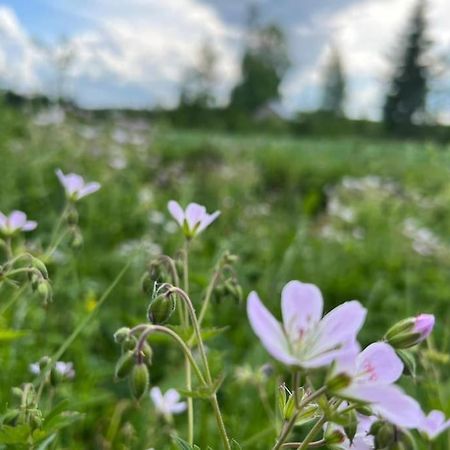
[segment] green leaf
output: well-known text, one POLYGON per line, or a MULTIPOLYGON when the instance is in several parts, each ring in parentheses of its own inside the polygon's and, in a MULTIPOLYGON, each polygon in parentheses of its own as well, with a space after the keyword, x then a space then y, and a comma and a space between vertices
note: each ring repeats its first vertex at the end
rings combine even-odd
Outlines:
POLYGON ((4 425, 0 427, 0 444, 21 444, 26 443, 30 434, 31 430, 29 425, 24 424, 22 425, 14 426, 10 426, 4 425))
POLYGON ((173 436, 173 440, 177 446, 180 450, 202 450, 196 445, 191 446, 188 442, 177 436, 173 436))
POLYGON ((16 340, 21 338, 25 336, 30 333, 27 331, 20 330, 6 329, 0 329, 0 342, 6 342, 16 340))

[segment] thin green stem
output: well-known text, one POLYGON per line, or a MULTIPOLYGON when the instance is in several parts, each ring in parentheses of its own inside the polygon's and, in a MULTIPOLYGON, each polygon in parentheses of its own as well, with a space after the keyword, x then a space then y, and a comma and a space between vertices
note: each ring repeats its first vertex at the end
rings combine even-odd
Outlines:
POLYGON ((198 320, 199 326, 201 326, 208 308, 214 289, 221 273, 222 259, 221 259, 216 266, 212 277, 207 289, 202 305, 199 315, 198 320))
POLYGON ((27 286, 27 284, 23 284, 19 289, 14 296, 12 296, 10 300, 8 302, 4 304, 0 310, 0 315, 4 315, 5 312, 19 299, 25 290, 27 286))
POLYGON ((309 444, 313 439, 317 433, 321 430, 326 421, 326 417, 322 416, 314 425, 306 436, 302 443, 298 446, 297 450, 304 450, 308 448, 309 444))
MULTIPOLYGON (((308 448, 318 448, 322 447, 326 445, 326 439, 322 439, 317 441, 311 442, 308 444, 308 448)), ((282 445, 282 448, 291 448, 298 449, 299 446, 302 445, 302 442, 290 442, 282 445)))
POLYGON ((218 396, 214 393, 211 397, 211 401, 216 419, 219 429, 223 444, 225 450, 231 450, 230 442, 229 441, 224 423, 223 419, 218 402, 217 397, 218 396))

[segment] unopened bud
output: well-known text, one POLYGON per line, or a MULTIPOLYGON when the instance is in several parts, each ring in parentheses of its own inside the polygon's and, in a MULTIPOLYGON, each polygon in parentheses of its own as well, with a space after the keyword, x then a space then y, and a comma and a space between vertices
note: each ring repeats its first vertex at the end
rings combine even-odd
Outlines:
POLYGON ((78 224, 79 219, 79 215, 75 207, 73 207, 69 209, 66 214, 66 220, 68 225, 73 226, 78 224))
POLYGON ((389 448, 395 441, 395 429, 393 425, 386 423, 384 423, 378 430, 375 436, 375 448, 380 449, 389 448))
POLYGON ((48 273, 47 269, 45 265, 40 259, 33 257, 32 256, 31 263, 32 267, 36 268, 42 275, 45 279, 48 279, 48 273))
POLYGON ((23 394, 23 390, 21 388, 17 387, 13 387, 11 390, 13 395, 16 397, 21 398, 23 394))
POLYGON ((337 374, 333 376, 326 382, 326 386, 329 391, 332 392, 338 392, 343 389, 347 388, 351 383, 352 379, 350 375, 346 373, 342 372, 337 374))
POLYGON ((82 235, 78 227, 74 227, 71 234, 70 244, 73 249, 78 249, 82 247, 84 240, 82 235))
POLYGON ((344 428, 345 433, 350 441, 350 443, 352 443, 356 433, 357 429, 358 422, 356 412, 355 410, 350 410, 347 416, 348 421, 344 428))
POLYGON ((154 283, 155 283, 148 272, 145 272, 141 279, 141 286, 143 293, 147 295, 151 295, 154 289, 154 283))
POLYGON ((325 441, 327 445, 333 445, 342 443, 345 439, 345 435, 341 430, 337 429, 326 430, 324 437, 325 441))
POLYGON ((119 344, 123 343, 130 335, 130 328, 126 327, 120 327, 114 334, 114 341, 119 344))
POLYGON ((147 366, 143 363, 141 364, 137 364, 133 367, 130 378, 130 386, 131 392, 133 396, 136 400, 140 400, 148 390, 149 382, 149 372, 147 366))
POLYGON ((295 394, 293 393, 292 393, 287 400, 283 410, 283 417, 285 420, 289 420, 292 416, 295 410, 296 404, 295 398, 295 394))
POLYGON ((151 302, 148 308, 147 313, 148 320, 153 324, 163 324, 168 321, 175 310, 176 305, 174 296, 170 294, 161 294, 154 298, 151 302))
POLYGON ((390 345, 396 349, 406 349, 419 344, 429 336, 433 329, 435 321, 434 315, 428 314, 420 314, 420 315, 402 320, 392 326, 385 335, 384 338, 390 345))
POLYGON ((47 281, 43 279, 38 283, 37 290, 37 291, 42 300, 44 305, 52 301, 52 290, 48 281, 47 281))
POLYGON ((152 362, 153 352, 151 347, 146 341, 142 346, 141 351, 140 349, 143 362, 148 366, 151 366, 152 362))
POLYGON ((133 368, 136 362, 136 359, 133 351, 130 350, 123 353, 119 359, 116 365, 115 370, 115 379, 118 380, 127 377, 133 368))
POLYGON ((412 376, 414 379, 416 375, 416 361, 414 356, 411 351, 405 350, 397 350, 396 352, 402 361, 404 365, 403 372, 404 375, 412 376))
POLYGON ((286 389, 285 385, 283 384, 284 385, 280 385, 278 389, 278 397, 277 395, 278 400, 278 404, 279 410, 282 416, 284 417, 284 411, 287 400, 286 389))

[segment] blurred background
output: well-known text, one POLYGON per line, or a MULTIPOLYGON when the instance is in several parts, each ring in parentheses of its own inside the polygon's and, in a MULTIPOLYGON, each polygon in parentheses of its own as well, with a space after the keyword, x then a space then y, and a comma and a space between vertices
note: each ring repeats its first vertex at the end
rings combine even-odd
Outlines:
MULTIPOLYGON (((420 400, 425 410, 440 409, 450 416, 450 4, 448 0, 288 0, 251 2, 227 0, 89 0, 0 0, 0 211, 23 210, 40 225, 20 243, 39 256, 52 240, 52 230, 64 205, 64 195, 54 172, 58 168, 102 183, 102 189, 78 204, 83 245, 74 248, 65 240, 48 263, 55 301, 46 310, 30 290, 11 307, 12 288, 0 285, 0 414, 15 401, 10 388, 30 380, 29 364, 55 352, 74 328, 95 308, 102 294, 128 260, 132 266, 91 322, 61 358, 74 363, 76 374, 49 402, 66 401, 67 408, 81 413, 80 418, 64 428, 49 448, 80 450, 172 448, 148 398, 138 407, 130 398, 127 383, 113 383, 114 366, 120 353, 112 338, 115 329, 145 321, 148 298, 140 290, 140 279, 150 259, 161 253, 174 255, 183 243, 177 227, 167 212, 167 200, 176 199, 184 206, 193 200, 223 213, 191 246, 191 294, 200 303, 214 263, 226 248, 240 257, 236 271, 245 296, 254 288, 278 317, 280 288, 291 278, 315 283, 322 289, 327 310, 348 299, 359 299, 370 311, 359 340, 363 346, 379 339, 396 320, 422 312, 435 313, 438 321, 432 338, 415 353, 418 375, 403 382, 403 387, 420 400)), ((231 435, 246 449, 267 449, 274 437, 266 407, 275 404, 276 385, 284 369, 276 365, 273 377, 262 378, 261 366, 272 361, 252 333, 245 314, 245 299, 217 295, 206 319, 206 327, 217 327, 207 342, 215 370, 226 375, 219 397, 231 435)), ((183 363, 177 350, 164 341, 155 344, 151 383, 166 388, 183 388, 183 363)), ((198 400, 196 441, 201 448, 220 446, 208 405, 198 400)), ((444 434, 434 443, 433 450, 449 450, 449 436, 444 434)), ((181 436, 186 436, 186 418, 180 415, 175 422, 181 436)))
POLYGON ((291 0, 272 1, 170 0, 164 2, 135 0, 128 2, 93 0, 88 8, 81 1, 13 0, 0 3, 0 84, 8 103, 36 107, 57 102, 72 110, 88 109, 97 112, 139 110, 153 119, 162 119, 179 126, 242 130, 263 128, 302 134, 371 134, 398 133, 403 135, 448 137, 448 130, 443 127, 450 123, 450 32, 448 24, 449 6, 447 0, 320 0, 312 2, 291 0))

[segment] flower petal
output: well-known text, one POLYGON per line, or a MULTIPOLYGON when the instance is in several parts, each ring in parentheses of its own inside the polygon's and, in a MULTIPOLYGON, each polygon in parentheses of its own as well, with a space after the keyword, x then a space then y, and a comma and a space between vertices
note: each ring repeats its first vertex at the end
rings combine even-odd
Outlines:
POLYGON ((403 363, 390 345, 382 342, 378 342, 370 345, 359 354, 356 360, 356 369, 359 377, 362 376, 361 381, 373 383, 390 384, 395 382, 401 375, 403 371, 403 363))
POLYGON ((164 405, 164 401, 162 393, 159 387, 153 387, 150 391, 150 395, 154 404, 157 409, 159 409, 164 405))
POLYGON ((170 406, 170 412, 174 414, 178 414, 186 410, 187 406, 187 403, 185 402, 180 402, 170 406))
POLYGON ((174 404, 178 402, 180 398, 180 395, 177 390, 176 390, 172 388, 172 389, 167 390, 165 394, 164 393, 164 398, 167 404, 174 404))
POLYGON ((179 203, 173 200, 172 200, 168 202, 168 209, 170 213, 172 216, 180 226, 183 226, 183 224, 185 216, 184 212, 179 203))
POLYGON ((37 222, 35 221, 28 221, 23 225, 22 230, 25 231, 31 231, 37 228, 37 222))
POLYGON ((288 365, 294 365, 298 362, 291 356, 289 352, 288 342, 280 324, 265 307, 255 292, 251 292, 247 301, 247 312, 249 320, 253 330, 269 353, 276 359, 288 365))
POLYGON ((445 414, 441 411, 437 410, 433 410, 426 416, 424 416, 422 421, 418 428, 418 429, 426 434, 430 439, 434 439, 448 428, 450 428, 450 420, 445 421, 445 414))
POLYGON ((197 230, 197 233, 199 233, 209 226, 220 214, 220 211, 217 211, 211 214, 207 214, 203 219, 200 224, 200 225, 197 230))
POLYGON ((371 404, 371 407, 374 412, 380 415, 393 424, 405 428, 416 428, 423 422, 423 413, 417 401, 403 392, 402 389, 395 385, 363 384, 359 385, 356 383, 343 391, 343 395, 349 398, 365 401, 371 404))
POLYGON ((80 199, 97 191, 101 188, 101 187, 100 183, 96 182, 91 182, 86 184, 83 188, 81 188, 78 195, 78 199, 80 199))
POLYGON ((24 212, 15 210, 10 214, 8 219, 9 225, 13 230, 22 229, 26 222, 27 217, 25 213, 24 212))
POLYGON ((294 280, 287 283, 282 290, 282 310, 283 322, 286 332, 292 341, 296 340, 302 335, 315 326, 321 317, 323 309, 323 300, 322 295, 318 287, 312 284, 304 283, 294 280))
POLYGON ((185 213, 185 219, 187 222, 189 229, 193 232, 197 225, 198 227, 206 214, 206 208, 203 206, 196 203, 190 203, 187 207, 185 213))

